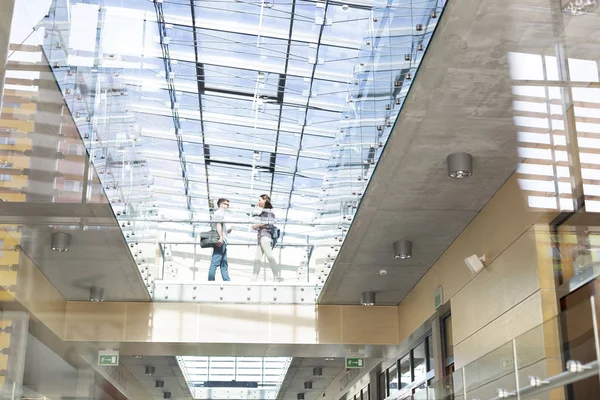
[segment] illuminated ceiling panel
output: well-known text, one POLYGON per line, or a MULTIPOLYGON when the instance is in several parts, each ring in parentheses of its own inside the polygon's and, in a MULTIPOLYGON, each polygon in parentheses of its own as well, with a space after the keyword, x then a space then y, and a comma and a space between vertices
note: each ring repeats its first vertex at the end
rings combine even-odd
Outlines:
POLYGON ((194 399, 228 398, 243 399, 262 399, 271 400, 276 399, 292 359, 284 357, 210 357, 183 356, 177 358, 179 364, 194 399))

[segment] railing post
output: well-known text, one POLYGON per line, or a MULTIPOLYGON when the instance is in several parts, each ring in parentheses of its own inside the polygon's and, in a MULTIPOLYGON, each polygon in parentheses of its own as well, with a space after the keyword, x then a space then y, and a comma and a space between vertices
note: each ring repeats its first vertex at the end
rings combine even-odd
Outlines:
POLYGON ((516 389, 515 391, 517 396, 517 400, 520 400, 520 387, 518 371, 517 351, 516 348, 516 339, 512 339, 512 345, 514 364, 515 381, 516 389))
POLYGON ((463 400, 467 400, 467 393, 466 380, 466 376, 465 369, 463 366, 462 371, 463 389, 463 400))
MULTIPOLYGON (((598 323, 596 306, 595 297, 591 295, 590 299, 591 303, 592 318, 594 335, 594 339, 596 354, 596 360, 600 362, 600 337, 598 323)), ((600 367, 598 373, 599 381, 600 379, 600 367)))

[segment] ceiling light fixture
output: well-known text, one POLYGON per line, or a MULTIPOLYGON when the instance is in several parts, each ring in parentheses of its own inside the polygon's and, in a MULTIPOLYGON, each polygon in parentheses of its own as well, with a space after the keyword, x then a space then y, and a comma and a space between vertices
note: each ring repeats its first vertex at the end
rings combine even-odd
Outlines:
POLYGON ((393 243, 394 259, 407 259, 411 258, 412 254, 412 242, 408 240, 402 240, 398 241, 394 241, 393 243))
POLYGON ((297 396, 297 400, 303 400, 305 399, 304 394, 305 393, 298 393, 297 396))
POLYGON ((335 357, 327 357, 326 356, 325 361, 334 361, 335 359, 335 357))
POLYGON ((156 381, 155 382, 155 388, 163 388, 164 386, 164 381, 162 380, 158 380, 156 381))
POLYGON ((90 287, 90 292, 89 301, 94 302, 103 302, 105 297, 105 290, 102 288, 96 287, 92 287, 91 289, 90 287))
POLYGON ((146 376, 150 376, 154 375, 155 371, 155 367, 153 366, 146 366, 145 369, 145 374, 146 376))
POLYGON ((163 394, 163 398, 166 399, 170 399, 171 397, 171 392, 164 392, 163 394))
POLYGON ((365 306, 374 306, 376 303, 376 294, 375 292, 367 291, 368 292, 363 292, 361 296, 361 304, 365 306))
POLYGON ((317 367, 313 368, 313 377, 322 377, 322 368, 320 367, 317 367))
POLYGON ((598 0, 570 0, 563 8, 563 12, 575 16, 587 14, 595 10, 598 6, 598 0))
POLYGON ((310 381, 306 381, 308 382, 304 382, 304 389, 307 390, 311 390, 313 387, 312 382, 310 381))
POLYGON ((64 232, 54 232, 51 236, 51 247, 53 251, 62 252, 67 252, 70 250, 71 238, 72 238, 71 234, 64 232))
POLYGON ((473 160, 471 154, 464 152, 459 152, 457 153, 453 153, 447 156, 447 163, 448 175, 452 178, 459 179, 463 179, 471 176, 473 172, 473 160))
POLYGON ((389 273, 388 272, 386 269, 383 269, 379 270, 379 275, 384 276, 385 276, 389 273))

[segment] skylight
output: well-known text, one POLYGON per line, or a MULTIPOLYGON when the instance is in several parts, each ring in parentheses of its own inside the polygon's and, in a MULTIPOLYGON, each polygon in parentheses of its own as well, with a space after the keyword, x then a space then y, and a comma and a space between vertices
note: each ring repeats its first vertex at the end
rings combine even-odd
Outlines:
POLYGON ((228 398, 243 399, 264 399, 269 400, 276 399, 292 359, 283 357, 207 357, 184 356, 176 357, 194 399, 228 398))
POLYGON ((157 282, 205 282, 210 251, 198 247, 198 233, 206 230, 219 197, 231 201, 230 274, 239 282, 249 279, 248 264, 252 259, 257 236, 250 228, 258 195, 270 193, 282 235, 274 252, 283 266, 282 275, 287 285, 309 285, 319 291, 325 282, 417 72, 445 4, 445 0, 373 0, 344 2, 299 0, 238 1, 224 0, 161 1, 133 0, 54 0, 50 15, 41 22, 48 29, 44 49, 117 217, 151 295, 157 282))

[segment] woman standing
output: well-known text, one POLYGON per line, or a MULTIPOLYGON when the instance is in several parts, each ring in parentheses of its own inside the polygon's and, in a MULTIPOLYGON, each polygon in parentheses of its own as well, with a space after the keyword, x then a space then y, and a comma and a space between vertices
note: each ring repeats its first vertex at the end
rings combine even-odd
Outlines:
POLYGON ((272 271, 274 280, 280 282, 283 280, 280 275, 280 271, 272 251, 272 240, 274 228, 275 216, 272 210, 271 198, 265 194, 259 196, 258 205, 262 210, 260 214, 260 224, 253 225, 252 228, 257 231, 258 242, 258 246, 255 254, 253 275, 252 279, 253 281, 257 280, 261 266, 261 262, 263 255, 266 255, 272 271))

